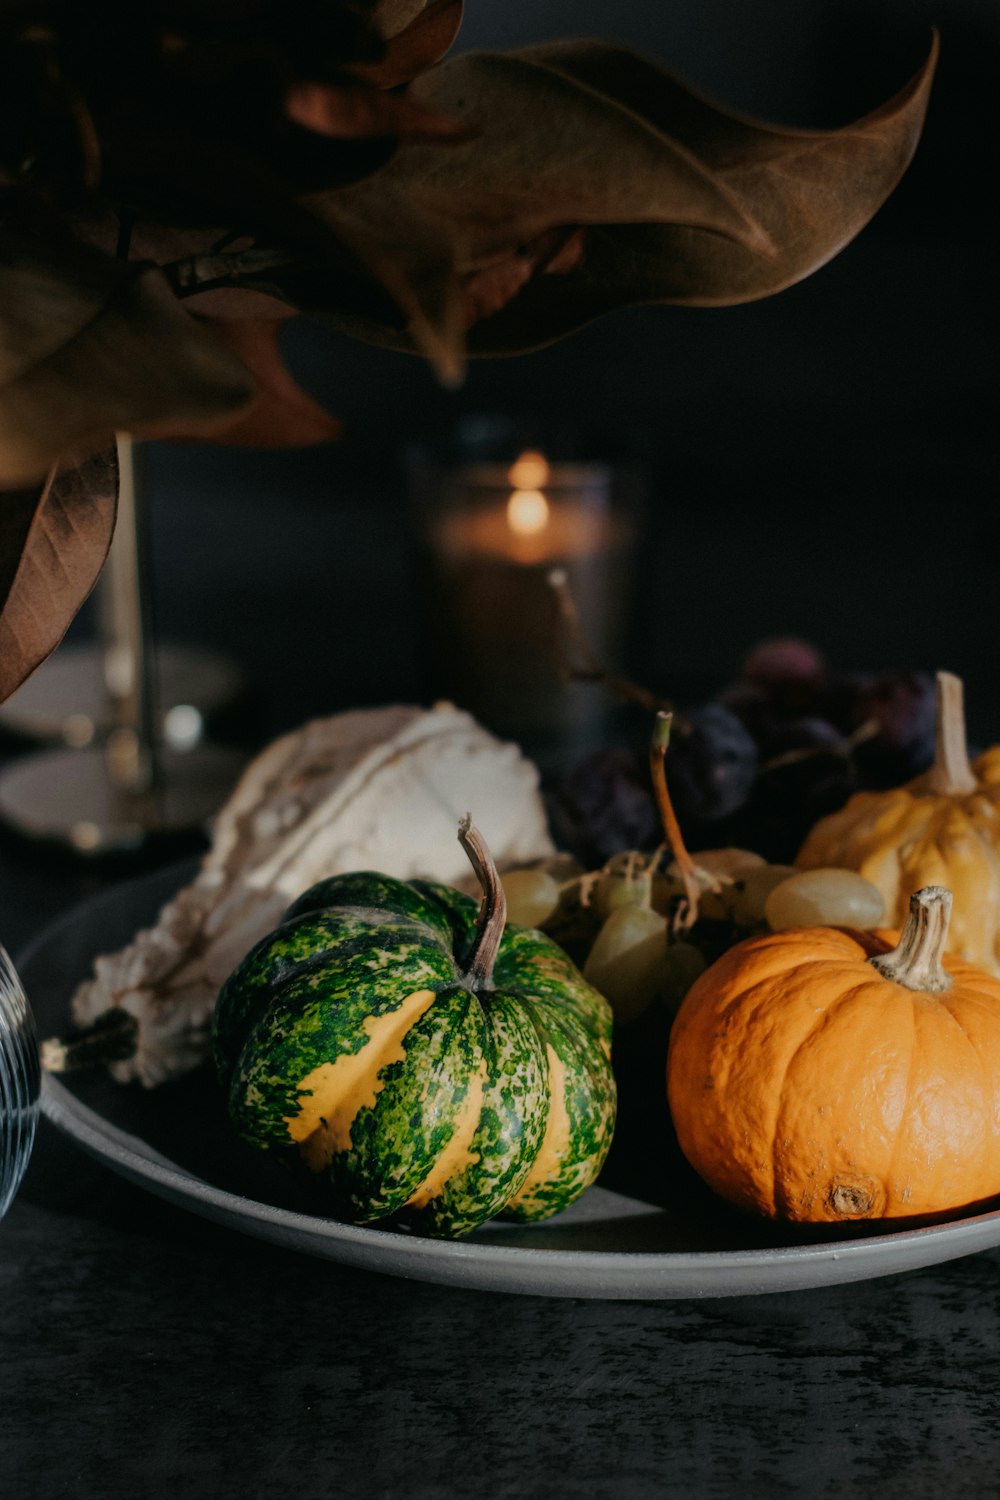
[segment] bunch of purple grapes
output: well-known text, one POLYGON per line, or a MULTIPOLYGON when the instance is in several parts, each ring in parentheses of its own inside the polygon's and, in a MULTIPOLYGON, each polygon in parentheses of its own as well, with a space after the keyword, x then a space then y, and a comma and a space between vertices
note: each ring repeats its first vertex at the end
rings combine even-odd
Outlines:
MULTIPOLYGON (((678 714, 667 757, 667 777, 681 828, 691 850, 734 846, 752 849, 774 863, 792 863, 808 831, 821 818, 841 808, 855 791, 896 786, 928 769, 934 758, 935 688, 932 675, 921 672, 838 673, 831 670, 816 648, 792 639, 763 642, 747 655, 738 677, 711 700, 678 714)), ((560 814, 582 857, 601 861, 622 848, 651 848, 662 836, 650 785, 645 746, 602 749, 575 766, 556 794, 560 814)))

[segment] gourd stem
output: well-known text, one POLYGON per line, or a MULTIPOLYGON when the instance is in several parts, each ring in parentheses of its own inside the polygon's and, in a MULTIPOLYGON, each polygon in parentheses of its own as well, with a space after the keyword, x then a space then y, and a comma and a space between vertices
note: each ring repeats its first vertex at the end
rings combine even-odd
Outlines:
POLYGON ((960 678, 948 672, 937 672, 936 677, 936 731, 935 760, 927 779, 928 789, 935 794, 949 796, 965 795, 975 791, 978 783, 969 763, 963 701, 963 684, 960 678))
POLYGON ((675 924, 677 931, 688 931, 697 919, 701 889, 695 865, 686 847, 668 789, 665 770, 665 755, 669 742, 673 715, 660 710, 656 717, 649 752, 650 769, 656 803, 666 838, 681 875, 686 897, 685 904, 675 924))
POLYGON ((951 988, 952 980, 943 967, 941 961, 946 945, 952 905, 952 893, 941 886, 928 886, 912 895, 909 902, 909 913, 897 947, 890 953, 873 957, 869 961, 882 976, 915 991, 927 993, 942 993, 951 988))
POLYGON ((51 1038, 42 1042, 40 1048, 41 1065, 44 1070, 53 1073, 67 1073, 131 1058, 136 1054, 139 1026, 136 1017, 117 1006, 102 1013, 89 1027, 68 1038, 51 1038))
POLYGON ((484 839, 467 814, 460 823, 458 838, 472 865, 483 892, 483 899, 477 919, 475 941, 465 964, 464 979, 475 990, 490 988, 493 970, 506 922, 506 897, 495 862, 484 839))

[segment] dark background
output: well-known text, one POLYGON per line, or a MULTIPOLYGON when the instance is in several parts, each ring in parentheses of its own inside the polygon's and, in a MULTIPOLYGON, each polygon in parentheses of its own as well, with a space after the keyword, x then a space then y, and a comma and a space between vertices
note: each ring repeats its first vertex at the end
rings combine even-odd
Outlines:
POLYGON ((729 310, 642 308, 611 316, 542 353, 477 364, 459 393, 442 392, 423 363, 297 324, 287 335, 290 360, 303 382, 348 423, 345 443, 309 453, 263 454, 158 446, 149 454, 161 626, 166 635, 210 638, 240 659, 259 689, 261 736, 315 713, 393 698, 431 698, 437 683, 419 629, 423 606, 414 579, 402 455, 408 443, 443 433, 468 412, 530 413, 543 432, 576 423, 596 449, 638 455, 647 480, 648 526, 628 670, 683 700, 712 690, 729 676, 746 647, 763 635, 794 633, 813 639, 839 668, 950 668, 966 677, 974 735, 992 734, 995 517, 994 243, 987 228, 997 179, 997 60, 1000 55, 1000 10, 982 0, 837 0, 805 6, 784 0, 607 6, 551 0, 531 7, 471 4, 459 46, 506 45, 562 34, 606 34, 644 48, 720 101, 774 122, 817 126, 846 123, 890 96, 922 61, 934 22, 942 32, 942 55, 924 138, 906 179, 869 227, 828 266, 779 296, 729 310), (348 571, 333 566, 346 552, 357 560, 348 571))

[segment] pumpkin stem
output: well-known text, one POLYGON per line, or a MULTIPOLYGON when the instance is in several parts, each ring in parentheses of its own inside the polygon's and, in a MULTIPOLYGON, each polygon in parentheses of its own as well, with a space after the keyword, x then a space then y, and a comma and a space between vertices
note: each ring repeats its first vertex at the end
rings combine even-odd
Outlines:
POLYGON ((131 1058, 136 1054, 139 1025, 136 1017, 119 1007, 113 1007, 99 1015, 92 1024, 66 1039, 53 1037, 42 1042, 40 1048, 41 1065, 44 1070, 53 1073, 67 1073, 131 1058))
POLYGON ((952 980, 943 967, 941 961, 946 945, 952 905, 952 893, 944 887, 928 886, 910 896, 909 913, 897 947, 889 953, 873 957, 869 961, 884 977, 915 991, 929 993, 943 993, 951 988, 952 980))
POLYGON ((934 794, 949 796, 966 795, 976 790, 978 783, 969 763, 963 701, 963 684, 961 678, 944 671, 936 673, 936 740, 934 764, 927 777, 927 789, 934 794))
POLYGON ((681 875, 686 897, 675 922, 675 930, 681 932, 689 930, 697 920, 701 888, 695 865, 686 847, 668 789, 665 770, 665 755, 669 743, 673 714, 661 710, 657 713, 649 749, 650 768, 656 803, 666 837, 681 875))
POLYGON ((464 979, 475 990, 490 988, 493 970, 506 922, 506 897, 495 862, 480 832, 472 823, 470 815, 466 814, 459 826, 458 838, 472 865, 483 892, 483 899, 477 919, 475 941, 465 964, 464 979))

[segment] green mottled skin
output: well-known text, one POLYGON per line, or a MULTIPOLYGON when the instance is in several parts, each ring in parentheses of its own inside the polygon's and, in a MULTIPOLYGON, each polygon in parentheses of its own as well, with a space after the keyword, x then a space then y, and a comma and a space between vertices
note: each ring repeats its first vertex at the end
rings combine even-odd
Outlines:
POLYGON ((404 1035, 404 1057, 383 1067, 374 1106, 360 1108, 351 1125, 349 1148, 335 1154, 326 1170, 337 1210, 359 1223, 398 1216, 424 1235, 451 1236, 467 1233, 502 1211, 523 1219, 544 1218, 568 1205, 594 1180, 605 1158, 615 1123, 615 1088, 608 1056, 612 1025, 610 1008, 557 946, 541 933, 508 926, 502 938, 490 989, 475 993, 463 980, 464 965, 474 943, 478 903, 448 887, 365 872, 334 877, 311 888, 290 907, 281 925, 255 946, 222 987, 214 1016, 214 1055, 237 1129, 258 1146, 287 1146, 305 1095, 300 1082, 321 1065, 366 1047, 365 1018, 390 1014, 417 990, 431 990, 435 1000, 404 1035), (550 1101, 548 1046, 564 1063, 571 1141, 554 1174, 514 1205, 544 1138, 550 1101), (483 1103, 467 1156, 433 1199, 419 1207, 405 1207, 452 1139, 469 1094, 484 1069, 483 1103))

